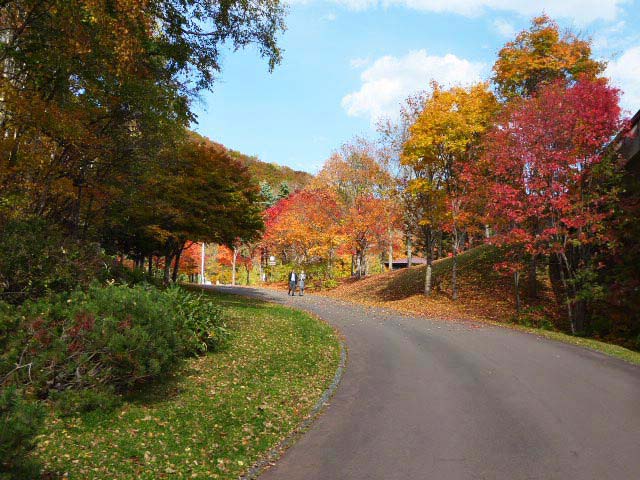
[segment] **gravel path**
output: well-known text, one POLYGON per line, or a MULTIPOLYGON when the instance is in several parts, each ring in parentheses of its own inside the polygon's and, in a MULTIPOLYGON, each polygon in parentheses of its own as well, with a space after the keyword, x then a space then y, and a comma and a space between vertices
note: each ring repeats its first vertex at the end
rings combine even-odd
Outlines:
POLYGON ((259 478, 284 480, 507 479, 566 479, 629 480, 640 479, 640 368, 583 348, 547 340, 509 329, 468 322, 457 323, 407 316, 391 311, 352 304, 320 296, 288 297, 285 292, 251 288, 223 287, 219 290, 257 297, 307 310, 332 323, 344 334, 349 356, 343 379, 328 409, 284 456, 259 478))

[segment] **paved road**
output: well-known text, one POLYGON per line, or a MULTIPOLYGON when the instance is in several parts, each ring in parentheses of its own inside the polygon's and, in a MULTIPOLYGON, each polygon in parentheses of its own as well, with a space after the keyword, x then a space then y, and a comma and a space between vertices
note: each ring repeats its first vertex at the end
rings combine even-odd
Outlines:
POLYGON ((291 480, 500 479, 595 479, 640 480, 640 368, 591 351, 507 329, 465 322, 434 321, 314 296, 288 297, 285 293, 247 288, 225 289, 287 304, 313 312, 333 324, 344 334, 349 355, 346 371, 331 404, 309 430, 260 480, 291 480))

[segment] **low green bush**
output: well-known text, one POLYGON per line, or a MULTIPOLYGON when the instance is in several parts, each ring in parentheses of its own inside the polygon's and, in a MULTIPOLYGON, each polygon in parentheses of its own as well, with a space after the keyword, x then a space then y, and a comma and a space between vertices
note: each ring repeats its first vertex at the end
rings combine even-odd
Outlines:
POLYGON ((50 399, 62 417, 95 410, 108 411, 120 405, 121 394, 133 386, 165 375, 176 369, 185 357, 199 354, 222 347, 229 335, 224 323, 221 309, 209 298, 191 293, 177 287, 163 290, 147 285, 126 286, 113 284, 105 286, 95 283, 85 291, 80 290, 27 302, 19 307, 0 301, 0 385, 6 386, 0 393, 0 479, 26 479, 35 476, 39 467, 28 460, 43 419, 43 411, 38 403, 25 399, 20 392, 26 388, 36 396, 50 399))
POLYGON ((39 467, 28 455, 36 447, 36 437, 42 428, 44 417, 43 408, 36 402, 26 400, 18 389, 13 386, 0 390, 0 479, 5 480, 13 479, 22 480, 36 477, 39 467))
POLYGON ((217 348, 223 343, 227 335, 220 309, 210 301, 178 288, 161 290, 148 285, 126 286, 93 284, 85 291, 77 290, 67 295, 59 295, 25 303, 11 315, 5 313, 4 324, 12 324, 10 330, 24 333, 6 347, 1 374, 17 385, 31 385, 40 396, 45 397, 52 391, 88 389, 98 391, 113 388, 117 391, 124 391, 135 385, 161 376, 175 369, 183 358, 217 348), (15 315, 20 317, 16 326, 15 315))
MULTIPOLYGON (((180 358, 181 347, 177 321, 171 310, 171 305, 160 290, 143 286, 130 287, 114 285, 104 287, 94 284, 86 292, 77 290, 68 295, 61 295, 24 304, 21 309, 25 326, 30 335, 22 361, 32 363, 31 373, 35 387, 44 395, 49 390, 64 390, 70 388, 90 388, 109 385, 122 389, 153 378, 171 369, 180 358)), ((23 381, 27 381, 23 368, 21 374, 23 381)))
POLYGON ((224 322, 222 309, 204 295, 190 293, 178 287, 167 289, 166 294, 171 302, 173 310, 179 320, 181 337, 184 353, 188 355, 199 355, 209 351, 215 351, 224 345, 229 337, 229 332, 224 322))
POLYGON ((104 284, 114 283, 118 284, 131 286, 141 284, 151 284, 157 287, 162 287, 163 281, 161 277, 154 275, 149 275, 146 269, 134 268, 121 264, 114 259, 110 259, 111 261, 105 263, 101 269, 97 272, 96 276, 97 280, 104 284))

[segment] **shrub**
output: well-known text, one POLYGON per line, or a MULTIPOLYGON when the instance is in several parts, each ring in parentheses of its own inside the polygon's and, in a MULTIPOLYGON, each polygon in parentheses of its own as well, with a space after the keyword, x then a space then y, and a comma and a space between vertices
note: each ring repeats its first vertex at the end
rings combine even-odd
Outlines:
POLYGON ((118 391, 124 391, 132 386, 158 377, 175 369, 184 357, 203 353, 223 344, 228 335, 219 308, 204 297, 188 293, 177 287, 163 291, 145 284, 131 287, 120 285, 101 286, 93 283, 85 292, 77 290, 68 295, 59 295, 26 303, 12 313, 0 314, 0 331, 5 323, 11 331, 23 333, 5 346, 2 358, 3 379, 9 371, 10 380, 20 385, 31 384, 40 396, 45 397, 52 391, 87 389, 95 391, 82 399, 76 399, 77 408, 84 409, 96 405, 101 408, 106 397, 97 398, 112 387, 118 391))
POLYGON ((36 388, 44 395, 49 389, 88 388, 111 385, 119 389, 153 378, 173 368, 180 358, 182 349, 177 321, 166 296, 159 290, 146 286, 129 287, 116 285, 104 287, 94 284, 85 292, 77 290, 70 295, 62 295, 27 303, 21 309, 29 336, 24 362, 32 363, 31 373, 36 377, 36 388))
POLYGON ((104 284, 114 283, 118 284, 131 286, 141 284, 151 284, 158 287, 162 286, 163 280, 161 277, 153 276, 149 276, 145 269, 138 268, 134 268, 118 263, 113 259, 109 262, 105 262, 104 267, 97 272, 97 279, 104 284))
POLYGON ((38 403, 31 401, 27 401, 15 387, 10 387, 0 391, 0 479, 18 479, 23 480, 27 478, 35 477, 39 467, 28 455, 36 447, 36 437, 42 427, 44 416, 44 411, 38 403))
POLYGON ((221 308, 205 296, 188 292, 178 287, 173 287, 167 290, 167 295, 179 320, 180 330, 184 350, 186 355, 196 355, 215 350, 225 344, 229 336, 229 332, 224 322, 221 308))
POLYGON ((20 355, 21 345, 24 345, 25 333, 23 329, 19 328, 20 320, 16 307, 7 303, 0 301, 0 384, 2 384, 2 380, 14 369, 20 355))

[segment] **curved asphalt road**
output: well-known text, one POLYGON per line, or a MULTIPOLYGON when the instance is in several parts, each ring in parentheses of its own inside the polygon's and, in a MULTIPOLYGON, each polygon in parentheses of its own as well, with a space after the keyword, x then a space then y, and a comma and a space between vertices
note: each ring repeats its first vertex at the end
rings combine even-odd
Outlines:
POLYGON ((336 326, 344 335, 348 351, 347 369, 330 405, 311 427, 260 480, 292 480, 499 479, 594 479, 640 480, 640 368, 601 354, 504 328, 464 322, 435 321, 357 305, 317 296, 289 297, 283 292, 246 288, 220 288, 224 291, 254 296, 308 310, 336 326))

